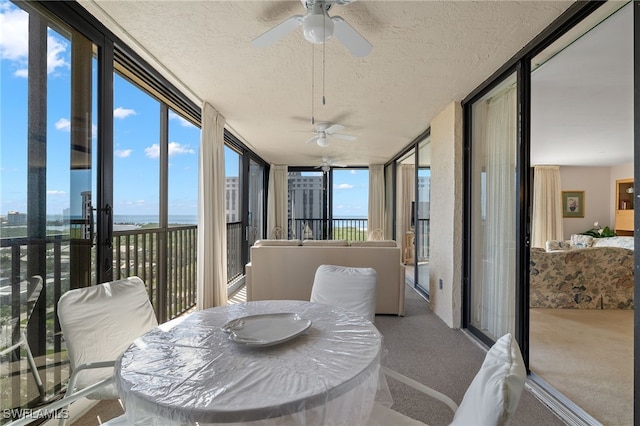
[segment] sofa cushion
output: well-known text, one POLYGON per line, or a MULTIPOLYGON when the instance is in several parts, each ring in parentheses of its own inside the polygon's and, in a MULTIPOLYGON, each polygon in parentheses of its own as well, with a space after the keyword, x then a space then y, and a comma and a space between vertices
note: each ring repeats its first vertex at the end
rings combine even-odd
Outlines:
POLYGON ((258 247, 265 246, 297 246, 301 245, 301 241, 298 239, 287 240, 281 239, 262 239, 264 240, 259 240, 254 243, 254 246, 258 247))
POLYGON ((302 245, 305 246, 348 246, 348 244, 347 240, 303 240, 302 245))
POLYGON ((354 247, 397 247, 397 242, 394 240, 369 240, 367 241, 350 241, 350 245, 354 247))

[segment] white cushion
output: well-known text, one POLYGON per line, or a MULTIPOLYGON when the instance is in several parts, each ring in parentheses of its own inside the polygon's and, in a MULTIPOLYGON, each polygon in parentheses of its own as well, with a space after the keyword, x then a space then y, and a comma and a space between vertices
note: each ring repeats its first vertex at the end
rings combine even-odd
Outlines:
MULTIPOLYGON (((156 327, 158 324, 143 281, 138 276, 84 288, 70 290, 61 296, 58 303, 58 316, 67 347, 72 369, 83 364, 101 361, 114 361, 129 347, 132 342, 146 332, 156 327)), ((78 374, 77 389, 81 389, 112 375, 114 369, 102 368, 101 369, 85 370, 78 374)), ((98 390, 88 397, 94 399, 117 398, 117 393, 112 385, 98 390)))
POLYGON ((526 378, 526 369, 517 343, 509 333, 499 339, 489 350, 481 367, 467 390, 451 424, 452 425, 506 425, 516 411, 526 378))
POLYGON ((301 241, 298 239, 287 240, 281 239, 264 239, 255 241, 254 246, 258 247, 263 246, 297 246, 301 245, 301 241))
POLYGON ((347 240, 303 240, 302 245, 305 246, 348 246, 348 244, 347 240))
POLYGON ((373 268, 360 268, 331 265, 322 265, 317 268, 312 289, 310 300, 312 302, 326 304, 340 307, 350 311, 355 312, 373 322, 375 318, 376 294, 376 284, 377 274, 373 268))
POLYGON ((350 245, 354 247, 397 247, 397 242, 394 240, 369 240, 367 241, 350 241, 350 245))

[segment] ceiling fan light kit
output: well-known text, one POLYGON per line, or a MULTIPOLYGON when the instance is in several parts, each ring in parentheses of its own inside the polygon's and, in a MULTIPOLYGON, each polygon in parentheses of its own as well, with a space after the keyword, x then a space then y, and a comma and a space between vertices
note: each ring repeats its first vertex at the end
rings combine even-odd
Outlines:
POLYGON ((322 5, 314 5, 314 12, 314 13, 306 15, 302 20, 303 34, 306 40, 315 44, 320 44, 332 39, 334 32, 334 24, 332 19, 327 16, 326 11, 324 11, 322 5), (315 8, 319 9, 319 13, 315 12, 315 8))
POLYGON ((322 44, 335 36, 355 57, 365 57, 372 51, 372 45, 340 16, 329 17, 328 11, 335 4, 346 5, 350 1, 342 0, 301 0, 307 11, 304 16, 294 15, 252 40, 253 45, 259 47, 265 47, 284 37, 299 26, 303 26, 303 33, 306 40, 314 44, 322 44))

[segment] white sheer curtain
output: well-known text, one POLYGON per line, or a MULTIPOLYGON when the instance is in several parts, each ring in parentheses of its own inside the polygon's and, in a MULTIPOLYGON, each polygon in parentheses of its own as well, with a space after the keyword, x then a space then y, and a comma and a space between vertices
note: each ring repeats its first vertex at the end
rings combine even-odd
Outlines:
POLYGON ((288 166, 284 165, 277 165, 271 164, 270 169, 269 183, 267 203, 268 203, 267 228, 269 238, 284 239, 288 239, 288 166))
POLYGON ((532 246, 544 248, 547 240, 563 240, 563 226, 561 180, 559 166, 542 165, 534 166, 533 202, 532 200, 532 246))
POLYGON ((384 165, 369 165, 369 181, 368 214, 368 240, 383 238, 384 234, 384 222, 385 218, 384 213, 385 194, 384 165))
POLYGON ((226 209, 226 188, 224 154, 224 131, 225 119, 209 104, 205 102, 203 107, 199 167, 198 192, 198 242, 197 265, 197 308, 202 309, 227 304, 227 266, 226 209))
POLYGON ((483 277, 484 300, 483 304, 482 327, 498 338, 508 332, 514 333, 515 303, 515 259, 516 157, 516 138, 517 134, 516 107, 516 89, 512 88, 488 101, 487 109, 486 132, 487 151, 486 156, 486 224, 483 249, 486 259, 483 277))
POLYGON ((398 169, 397 184, 397 188, 398 200, 396 212, 396 240, 402 242, 406 233, 411 230, 411 202, 415 200, 415 165, 411 164, 400 164, 398 169))

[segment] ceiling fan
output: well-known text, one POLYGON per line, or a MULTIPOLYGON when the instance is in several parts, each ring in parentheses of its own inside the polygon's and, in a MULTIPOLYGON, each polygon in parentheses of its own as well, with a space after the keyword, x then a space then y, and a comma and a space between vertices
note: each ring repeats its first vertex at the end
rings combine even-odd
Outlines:
POLYGON ((328 41, 335 35, 354 56, 361 57, 367 56, 372 49, 372 45, 341 17, 337 16, 329 17, 328 12, 334 4, 346 5, 355 0, 300 0, 306 9, 306 15, 294 15, 252 40, 253 45, 257 47, 265 47, 282 38, 301 25, 305 39, 311 43, 318 44, 328 41))
POLYGON ((334 124, 327 122, 318 122, 315 131, 313 132, 317 134, 305 142, 307 143, 316 142, 320 147, 324 147, 328 146, 327 137, 332 137, 349 141, 355 141, 357 138, 351 135, 336 133, 335 132, 342 130, 345 128, 343 125, 338 124, 334 124))
POLYGON ((325 173, 329 172, 331 169, 331 167, 346 167, 346 164, 339 163, 332 161, 327 157, 322 157, 322 162, 320 166, 316 166, 315 169, 320 169, 325 173))

